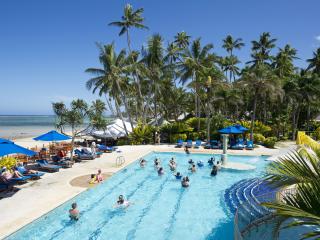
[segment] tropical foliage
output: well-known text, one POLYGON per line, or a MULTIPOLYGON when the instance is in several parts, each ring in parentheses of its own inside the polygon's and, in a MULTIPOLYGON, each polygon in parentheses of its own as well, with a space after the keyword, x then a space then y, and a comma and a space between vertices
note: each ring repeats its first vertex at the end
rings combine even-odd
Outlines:
POLYGON ((105 129, 107 122, 103 117, 103 113, 105 110, 105 104, 99 100, 93 101, 90 107, 84 100, 78 99, 72 101, 69 108, 62 102, 57 102, 52 104, 53 110, 56 116, 56 128, 60 130, 63 133, 67 134, 65 129, 70 128, 71 130, 70 134, 71 136, 71 144, 72 148, 71 155, 71 160, 73 160, 73 151, 75 138, 85 134, 93 129, 105 129))
MULTIPOLYGON (((277 40, 270 32, 265 32, 247 44, 251 47, 250 59, 242 64, 237 55, 245 44, 245 40, 229 35, 223 40, 221 46, 227 51, 222 57, 214 53, 214 44, 202 41, 200 37, 193 36, 183 31, 179 32, 170 39, 165 39, 158 33, 149 37, 144 45, 140 47, 133 47, 131 41, 132 29, 141 29, 148 30, 143 16, 144 10, 140 8, 136 10, 130 5, 126 5, 121 20, 112 22, 109 24, 120 28, 119 36, 126 35, 127 41, 127 49, 118 49, 115 43, 98 44, 100 67, 87 68, 86 72, 93 76, 86 83, 87 88, 105 99, 108 110, 115 116, 129 121, 133 126, 136 121, 146 126, 153 118, 156 126, 160 125, 162 118, 169 122, 181 121, 181 116, 186 115, 194 117, 192 127, 194 132, 204 132, 204 137, 209 140, 222 125, 223 121, 232 124, 238 121, 251 121, 246 127, 250 129, 250 139, 254 137, 253 133, 260 133, 266 137, 289 138, 294 139, 298 128, 310 131, 315 130, 311 120, 319 113, 320 100, 320 49, 316 50, 311 58, 307 60, 307 69, 296 68, 295 61, 298 57, 298 51, 288 44, 277 47, 277 40), (268 128, 263 131, 259 128, 258 123, 264 124, 268 128)), ((217 43, 218 39, 212 39, 217 43)), ((139 46, 138 42, 133 46, 139 46)))
POLYGON ((272 163, 268 170, 268 174, 267 179, 272 186, 282 188, 292 188, 295 190, 290 194, 283 194, 282 201, 271 203, 264 203, 265 206, 275 209, 277 214, 287 219, 291 219, 287 227, 307 225, 315 228, 309 228, 309 232, 303 235, 300 239, 312 238, 317 237, 317 240, 320 236, 320 232, 314 229, 320 225, 320 183, 319 179, 320 175, 320 153, 319 149, 313 149, 302 147, 301 148, 280 158, 279 160, 272 163))

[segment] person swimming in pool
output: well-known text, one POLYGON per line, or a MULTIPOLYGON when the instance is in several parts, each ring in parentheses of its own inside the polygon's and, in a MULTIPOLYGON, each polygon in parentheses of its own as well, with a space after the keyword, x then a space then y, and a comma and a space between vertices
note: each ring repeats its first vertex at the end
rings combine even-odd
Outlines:
POLYGON ((79 210, 77 208, 77 203, 72 203, 71 208, 69 211, 69 216, 71 220, 79 220, 80 214, 79 210))
POLYGON ((184 177, 181 182, 182 187, 186 187, 185 188, 190 186, 190 182, 188 177, 184 177))
POLYGON ((140 163, 140 167, 143 168, 144 168, 147 162, 145 159, 141 159, 139 163, 140 163))
POLYGON ((217 166, 217 170, 220 170, 221 168, 221 164, 218 160, 217 163, 215 166, 217 166))
POLYGON ((197 163, 198 167, 203 167, 204 165, 203 161, 201 160, 200 159, 197 163))
POLYGON ((215 164, 212 168, 211 172, 211 176, 216 176, 218 172, 218 169, 216 165, 215 164))
POLYGON ((164 174, 164 170, 161 166, 158 171, 158 175, 160 176, 164 174))
POLYGON ((194 164, 188 169, 193 173, 197 172, 196 171, 196 165, 194 164))
POLYGON ((176 179, 181 179, 182 177, 181 173, 179 172, 178 171, 175 175, 176 179))
POLYGON ((123 195, 119 195, 118 199, 115 206, 113 206, 117 208, 122 207, 126 208, 131 204, 130 202, 125 200, 123 195))
POLYGON ((212 157, 208 160, 208 164, 211 165, 213 165, 215 161, 215 159, 216 158, 212 157))
POLYGON ((187 146, 185 146, 185 150, 184 148, 186 154, 190 154, 190 152, 187 146))
POLYGON ((194 162, 191 158, 188 162, 190 164, 194 164, 194 162))
POLYGON ((169 166, 171 171, 175 171, 177 166, 177 165, 173 158, 169 161, 169 166))

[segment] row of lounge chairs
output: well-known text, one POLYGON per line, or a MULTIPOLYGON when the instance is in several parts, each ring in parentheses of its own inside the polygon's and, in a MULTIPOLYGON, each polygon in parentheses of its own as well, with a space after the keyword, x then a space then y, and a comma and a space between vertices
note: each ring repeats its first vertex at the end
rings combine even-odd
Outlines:
MULTIPOLYGON (((39 171, 34 171, 30 172, 23 166, 19 166, 14 169, 24 176, 17 178, 12 178, 8 180, 1 176, 0 177, 0 190, 4 190, 11 189, 15 185, 24 183, 32 179, 38 179, 46 173, 39 171)), ((43 171, 50 172, 58 172, 62 168, 67 168, 71 167, 75 163, 68 158, 60 158, 57 156, 52 156, 52 162, 45 159, 39 159, 35 161, 38 169, 43 171)), ((87 148, 79 149, 75 149, 74 152, 76 161, 79 162, 82 160, 92 160, 101 155, 105 152, 111 152, 117 149, 114 147, 110 147, 103 145, 97 145, 98 152, 94 153, 90 152, 87 148)))
MULTIPOLYGON (((189 148, 195 147, 193 148, 200 148, 200 146, 202 146, 206 149, 222 149, 222 145, 220 141, 215 140, 211 140, 211 141, 204 144, 202 144, 201 140, 196 140, 194 146, 192 140, 187 140, 185 144, 182 139, 180 139, 177 141, 176 148, 186 147, 189 148)), ((246 141, 246 144, 244 144, 243 140, 238 141, 238 142, 230 144, 229 148, 231 149, 240 150, 246 149, 249 150, 253 150, 254 146, 253 145, 253 141, 246 141)))

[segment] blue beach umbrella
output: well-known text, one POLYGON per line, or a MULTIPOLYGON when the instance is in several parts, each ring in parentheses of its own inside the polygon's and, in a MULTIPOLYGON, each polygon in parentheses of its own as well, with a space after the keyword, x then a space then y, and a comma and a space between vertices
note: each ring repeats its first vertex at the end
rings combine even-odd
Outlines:
POLYGON ((52 141, 50 142, 56 141, 60 141, 72 139, 70 137, 63 134, 61 134, 54 130, 53 130, 49 132, 39 136, 35 138, 33 138, 34 140, 39 141, 52 141))
POLYGON ((246 128, 239 124, 233 126, 235 127, 241 131, 243 131, 244 132, 250 130, 246 128))
POLYGON ((217 131, 221 134, 241 134, 244 132, 240 130, 236 127, 234 126, 230 126, 219 130, 217 131))
POLYGON ((0 138, 0 157, 10 154, 16 154, 14 153, 24 154, 30 156, 32 156, 36 154, 37 153, 21 146, 14 144, 15 143, 9 140, 0 138))

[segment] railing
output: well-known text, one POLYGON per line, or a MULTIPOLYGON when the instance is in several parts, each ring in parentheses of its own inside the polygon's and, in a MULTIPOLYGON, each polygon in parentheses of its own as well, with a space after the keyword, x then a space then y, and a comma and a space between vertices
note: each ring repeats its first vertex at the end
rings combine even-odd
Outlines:
MULTIPOLYGON (((274 220, 276 216, 274 210, 266 207, 260 206, 260 210, 262 210, 261 214, 255 215, 252 213, 256 210, 254 206, 260 203, 265 202, 283 201, 284 197, 290 195, 295 194, 295 189, 288 189, 276 192, 272 192, 255 197, 259 201, 251 200, 243 203, 237 208, 234 219, 234 240, 244 240, 246 235, 249 233, 252 228, 261 226, 265 223, 270 220, 274 220)), ((259 240, 264 240, 263 238, 259 238, 259 240)), ((266 239, 270 239, 269 235, 266 239)))
POLYGON ((116 166, 118 167, 122 166, 125 162, 125 160, 124 156, 118 156, 116 159, 116 166))

